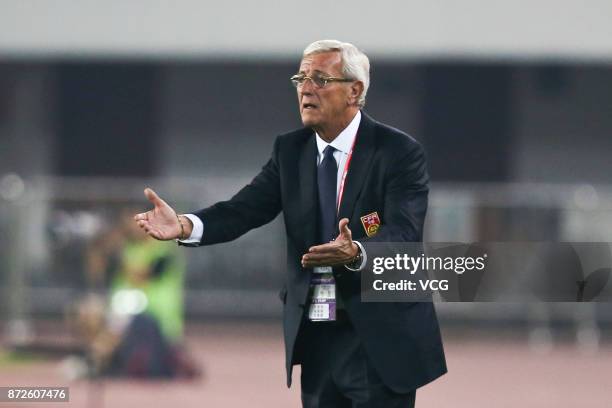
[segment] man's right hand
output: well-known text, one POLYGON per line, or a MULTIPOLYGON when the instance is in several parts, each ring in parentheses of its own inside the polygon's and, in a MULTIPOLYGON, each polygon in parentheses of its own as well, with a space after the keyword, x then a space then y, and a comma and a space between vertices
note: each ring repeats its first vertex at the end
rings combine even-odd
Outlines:
POLYGON ((180 221, 183 226, 182 230, 176 212, 151 189, 146 187, 144 193, 148 200, 153 204, 154 208, 149 211, 135 215, 134 218, 138 224, 147 234, 156 239, 161 240, 184 239, 190 236, 192 228, 191 222, 186 217, 182 216, 180 221))

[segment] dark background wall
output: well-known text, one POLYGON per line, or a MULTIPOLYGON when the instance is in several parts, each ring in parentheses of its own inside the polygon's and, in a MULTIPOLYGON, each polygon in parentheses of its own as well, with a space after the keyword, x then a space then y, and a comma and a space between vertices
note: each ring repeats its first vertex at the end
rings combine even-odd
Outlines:
POLYGON ((159 103, 157 66, 150 64, 132 64, 120 63, 86 64, 72 63, 55 66, 57 78, 57 156, 56 167, 58 175, 77 176, 150 176, 156 174, 159 112, 157 108, 159 103))
MULTIPOLYGON (((295 93, 288 80, 297 67, 295 62, 228 61, 120 62, 71 61, 48 63, 1 63, 0 124, 3 139, 0 170, 28 174, 135 176, 250 177, 267 159, 275 135, 300 126, 295 93)), ((378 119, 406 131, 424 143, 427 150, 432 178, 436 181, 534 181, 607 183, 612 167, 607 152, 612 151, 612 101, 607 90, 612 89, 612 66, 604 64, 534 63, 436 60, 428 62, 373 61, 372 80, 366 111, 378 119)))

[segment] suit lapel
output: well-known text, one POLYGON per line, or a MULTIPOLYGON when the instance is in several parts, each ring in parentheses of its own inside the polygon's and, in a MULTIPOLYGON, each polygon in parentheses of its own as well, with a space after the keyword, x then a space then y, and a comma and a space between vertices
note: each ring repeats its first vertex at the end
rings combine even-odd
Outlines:
POLYGON ((348 218, 352 221, 352 216, 356 202, 371 165, 375 150, 374 121, 362 111, 362 117, 360 125, 358 129, 354 148, 349 168, 345 182, 343 195, 337 219, 348 218))
POLYGON ((317 148, 314 133, 312 133, 306 141, 299 157, 299 177, 298 179, 301 184, 300 193, 300 199, 304 245, 306 249, 316 244, 317 235, 318 213, 317 207, 318 195, 316 179, 317 148))

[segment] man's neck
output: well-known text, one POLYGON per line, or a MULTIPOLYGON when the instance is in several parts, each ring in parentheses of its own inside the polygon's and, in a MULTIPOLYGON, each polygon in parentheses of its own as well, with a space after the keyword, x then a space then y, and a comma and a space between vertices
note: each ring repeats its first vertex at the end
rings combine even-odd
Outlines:
POLYGON ((332 125, 327 127, 313 127, 313 129, 325 142, 330 143, 338 137, 338 136, 350 123, 352 121, 359 110, 358 108, 354 108, 347 111, 343 118, 339 121, 332 125))

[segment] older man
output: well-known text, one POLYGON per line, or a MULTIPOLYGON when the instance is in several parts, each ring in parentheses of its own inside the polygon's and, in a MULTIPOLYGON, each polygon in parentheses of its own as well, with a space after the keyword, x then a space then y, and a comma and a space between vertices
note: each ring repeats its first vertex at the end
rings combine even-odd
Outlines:
POLYGON ((179 215, 150 189, 144 190, 155 209, 135 216, 137 223, 156 239, 179 239, 183 245, 201 246, 229 241, 273 220, 282 210, 287 234, 286 284, 282 291, 287 380, 290 386, 292 365, 301 364, 302 401, 304 407, 414 407, 416 389, 445 373, 446 366, 438 324, 432 303, 376 303, 360 302, 360 271, 366 263, 368 242, 421 242, 428 195, 428 178, 423 148, 408 135, 374 120, 362 112, 369 83, 369 62, 367 57, 353 45, 333 40, 312 42, 304 51, 298 73, 290 79, 296 88, 303 128, 278 136, 270 159, 255 178, 232 198, 191 214, 179 215))

